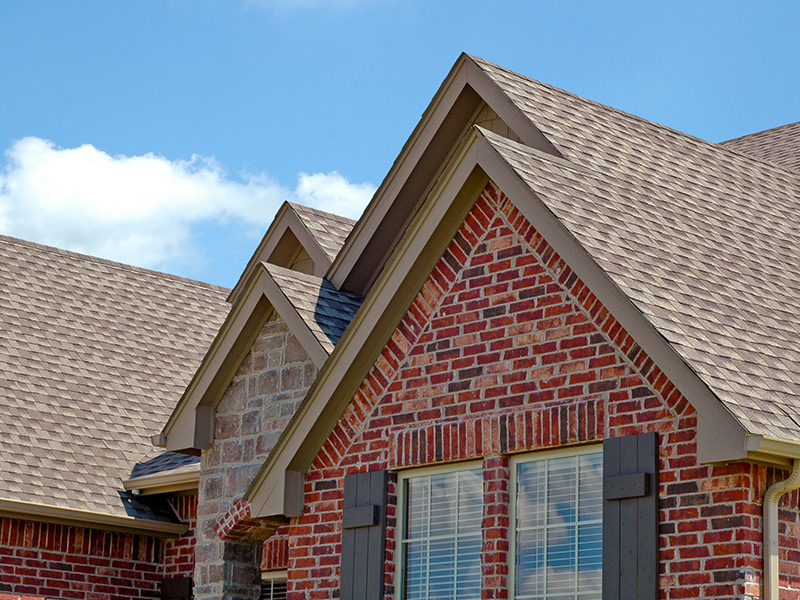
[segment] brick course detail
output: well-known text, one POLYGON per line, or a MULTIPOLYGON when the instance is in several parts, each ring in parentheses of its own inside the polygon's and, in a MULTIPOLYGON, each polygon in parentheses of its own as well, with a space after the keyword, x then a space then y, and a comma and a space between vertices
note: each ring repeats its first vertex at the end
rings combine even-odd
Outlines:
MULTIPOLYGON (((720 466, 698 465, 696 451, 697 416, 689 403, 573 271, 494 184, 489 184, 438 262, 315 459, 306 476, 304 515, 292 521, 289 530, 289 600, 337 598, 338 587, 343 481, 347 473, 435 464, 470 458, 484 457, 485 511, 483 525, 483 598, 508 598, 509 545, 507 455, 653 431, 659 431, 661 598, 757 598, 761 588, 761 498, 768 480, 783 475, 747 462, 720 466)), ((800 587, 797 509, 781 509, 782 586, 800 587)), ((385 600, 394 595, 395 504, 389 503, 385 600)), ((783 498, 782 507, 797 506, 797 491, 783 498)), ((797 598, 797 593, 785 591, 781 598, 797 598)))

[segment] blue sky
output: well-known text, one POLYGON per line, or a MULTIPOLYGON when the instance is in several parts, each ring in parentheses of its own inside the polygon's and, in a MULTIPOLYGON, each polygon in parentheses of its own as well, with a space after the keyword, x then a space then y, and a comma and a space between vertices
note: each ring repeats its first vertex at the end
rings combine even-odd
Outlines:
POLYGON ((235 282, 282 200, 289 199, 357 217, 460 52, 467 51, 524 74, 714 142, 800 120, 800 4, 795 2, 570 2, 439 0, 179 0, 99 2, 0 2, 0 218, 0 232, 228 286, 235 282))

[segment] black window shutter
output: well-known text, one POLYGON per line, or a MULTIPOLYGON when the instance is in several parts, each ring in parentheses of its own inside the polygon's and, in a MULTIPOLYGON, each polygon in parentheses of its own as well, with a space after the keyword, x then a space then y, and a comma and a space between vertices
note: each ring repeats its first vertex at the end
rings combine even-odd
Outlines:
POLYGON ((387 486, 387 471, 368 472, 345 476, 344 491, 340 600, 382 600, 384 596, 385 532, 387 486))
POLYGON ((658 526, 659 515, 658 496, 658 440, 656 432, 637 435, 606 439, 603 444, 603 486, 604 494, 603 517, 603 600, 657 600, 659 571, 658 526))
POLYGON ((187 575, 182 577, 177 577, 165 578, 161 583, 161 591, 160 596, 161 600, 189 600, 193 597, 192 590, 192 578, 187 575))

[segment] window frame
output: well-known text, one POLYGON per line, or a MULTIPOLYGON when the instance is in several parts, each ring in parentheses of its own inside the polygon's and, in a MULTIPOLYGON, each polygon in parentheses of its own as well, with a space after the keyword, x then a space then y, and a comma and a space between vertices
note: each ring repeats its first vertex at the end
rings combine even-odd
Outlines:
POLYGON ((508 563, 509 567, 508 580, 508 600, 517 600, 516 586, 517 566, 517 506, 518 502, 517 483, 517 468, 520 464, 544 460, 595 454, 603 455, 603 445, 600 443, 583 446, 567 447, 518 454, 509 456, 509 523, 508 527, 509 545, 508 563))
MULTIPOLYGON (((406 482, 410 479, 442 473, 451 473, 476 470, 481 474, 482 494, 484 477, 483 459, 469 461, 413 468, 397 472, 397 514, 395 534, 395 591, 394 596, 395 600, 403 600, 405 592, 405 555, 403 547, 407 517, 406 482)), ((483 528, 481 528, 481 542, 483 542, 483 528)), ((481 503, 484 506, 482 498, 481 503)))
POLYGON ((280 570, 263 570, 261 573, 261 585, 263 590, 263 584, 269 583, 274 586, 274 583, 282 581, 288 585, 288 572, 285 568, 280 570))

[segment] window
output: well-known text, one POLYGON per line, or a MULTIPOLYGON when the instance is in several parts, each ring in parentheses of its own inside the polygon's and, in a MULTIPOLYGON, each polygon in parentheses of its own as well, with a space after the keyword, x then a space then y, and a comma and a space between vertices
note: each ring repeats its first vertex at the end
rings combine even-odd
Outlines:
POLYGON ((402 580, 401 597, 407 600, 448 599, 481 599, 481 576, 480 561, 483 502, 483 478, 480 466, 469 465, 446 471, 439 469, 413 472, 409 475, 401 474, 400 481, 402 493, 400 553, 402 580))
POLYGON ((514 598, 518 600, 536 599, 581 600, 600 600, 602 589, 602 452, 598 447, 576 451, 560 451, 527 456, 512 460, 512 495, 514 506, 512 517, 513 579, 514 598))
POLYGON ((262 573, 261 593, 258 600, 286 600, 287 594, 287 575, 285 571, 268 571, 262 573))

